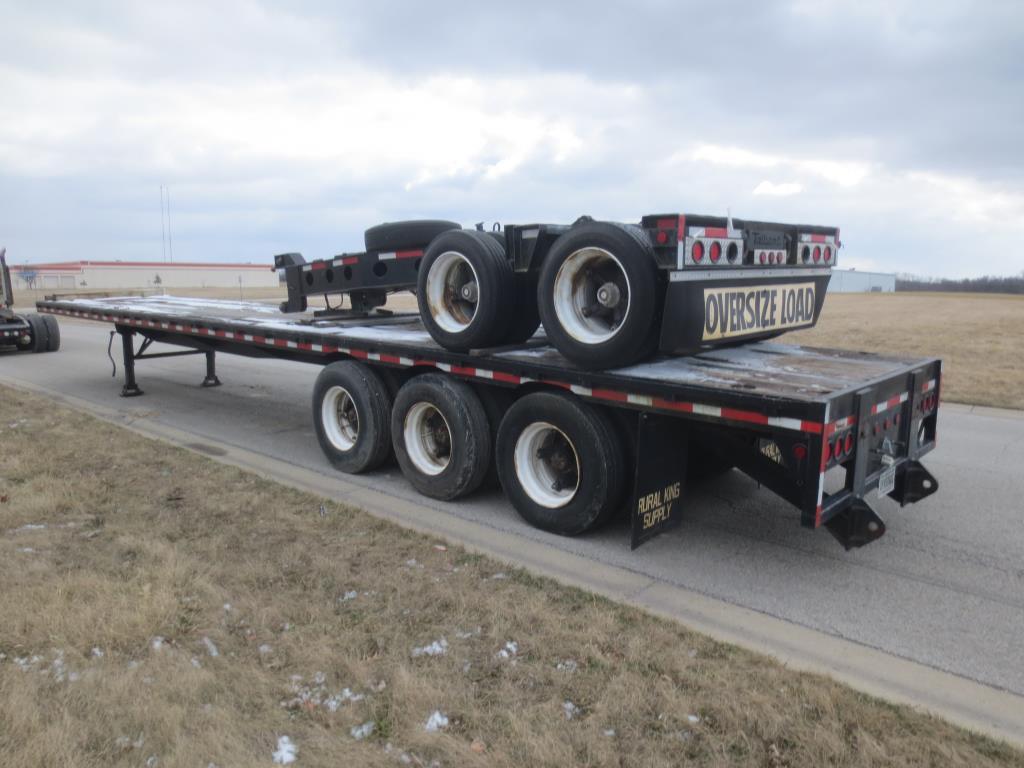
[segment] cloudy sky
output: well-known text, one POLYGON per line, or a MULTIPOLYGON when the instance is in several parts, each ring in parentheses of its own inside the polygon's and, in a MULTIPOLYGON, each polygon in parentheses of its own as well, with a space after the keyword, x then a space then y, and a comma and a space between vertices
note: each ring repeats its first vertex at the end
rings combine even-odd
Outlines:
POLYGON ((461 221, 569 221, 583 214, 626 221, 653 212, 715 213, 842 226, 844 265, 940 276, 1020 273, 1024 268, 1024 4, 1011 0, 716 2, 637 0, 623 4, 524 0, 494 6, 479 2, 260 2, 253 0, 147 3, 94 0, 71 3, 0 1, 0 239, 13 263, 79 258, 162 259, 160 185, 170 188, 174 260, 268 261, 275 252, 298 250, 312 258, 361 249, 363 228, 383 220, 436 216, 461 221))

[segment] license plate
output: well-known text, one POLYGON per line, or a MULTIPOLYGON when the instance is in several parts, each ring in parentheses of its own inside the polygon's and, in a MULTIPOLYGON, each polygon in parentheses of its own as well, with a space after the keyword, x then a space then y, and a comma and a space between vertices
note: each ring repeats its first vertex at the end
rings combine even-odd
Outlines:
POLYGON ((884 470, 879 478, 877 493, 879 498, 883 497, 893 491, 895 484, 896 468, 895 465, 884 470))

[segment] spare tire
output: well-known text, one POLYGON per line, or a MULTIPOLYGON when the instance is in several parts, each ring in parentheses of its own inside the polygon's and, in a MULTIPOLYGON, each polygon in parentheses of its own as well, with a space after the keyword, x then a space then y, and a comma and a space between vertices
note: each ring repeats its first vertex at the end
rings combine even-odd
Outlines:
POLYGON ((641 360, 653 351, 657 342, 656 323, 661 299, 656 264, 652 248, 643 230, 629 225, 592 221, 575 226, 556 240, 543 262, 539 275, 538 300, 540 315, 548 338, 563 355, 578 366, 589 369, 605 369, 622 367, 641 360))
POLYGON ((382 223, 367 229, 364 234, 364 241, 367 251, 383 252, 410 249, 423 249, 436 237, 446 231, 462 229, 458 223, 442 220, 410 220, 406 221, 382 223))

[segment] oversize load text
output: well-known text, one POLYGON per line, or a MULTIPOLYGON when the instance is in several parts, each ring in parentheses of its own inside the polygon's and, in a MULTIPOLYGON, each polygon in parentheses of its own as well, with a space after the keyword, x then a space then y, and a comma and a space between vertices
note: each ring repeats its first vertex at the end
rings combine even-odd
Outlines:
POLYGON ((812 282, 771 286, 708 288, 704 290, 704 319, 703 340, 709 340, 733 337, 761 332, 806 326, 813 323, 815 302, 815 286, 812 282))

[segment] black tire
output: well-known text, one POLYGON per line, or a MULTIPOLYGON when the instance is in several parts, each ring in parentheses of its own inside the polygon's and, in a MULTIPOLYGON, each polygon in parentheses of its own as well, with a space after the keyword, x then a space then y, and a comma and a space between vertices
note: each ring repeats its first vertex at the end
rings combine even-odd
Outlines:
POLYGON ((33 353, 41 353, 47 351, 49 337, 49 333, 44 316, 33 313, 24 316, 30 327, 31 344, 30 348, 33 353))
POLYGON ((402 473, 418 491, 428 497, 443 500, 454 500, 479 488, 485 477, 492 459, 492 438, 485 409, 470 384, 442 374, 431 374, 415 376, 399 390, 392 412, 391 433, 396 457, 402 473))
POLYGON ((444 232, 429 244, 419 269, 416 295, 421 319, 433 339, 447 350, 460 351, 496 346, 504 343, 510 326, 514 304, 514 277, 503 248, 486 233, 469 230, 444 232), (475 286, 475 301, 461 296, 460 289, 475 286))
POLYGON ((46 352, 54 352, 59 350, 61 342, 60 330, 57 318, 51 315, 43 315, 42 317, 47 330, 47 343, 46 352))
POLYGON ((626 483, 625 458, 613 424, 605 413, 567 394, 540 392, 521 397, 508 411, 500 426, 497 441, 497 470, 505 493, 521 516, 537 528, 562 535, 577 535, 592 530, 608 520, 619 507, 626 483))
POLYGON ((589 369, 608 369, 629 365, 651 354, 657 343, 656 320, 660 313, 660 293, 657 269, 652 248, 643 230, 637 227, 606 222, 587 222, 574 227, 556 240, 541 266, 538 288, 539 311, 548 338, 563 355, 578 366, 589 369), (619 294, 618 303, 611 307, 600 306, 596 297, 597 286, 613 283, 619 294))
POLYGON ((408 221, 383 223, 367 229, 364 234, 364 241, 367 251, 393 251, 407 249, 424 248, 436 237, 445 231, 461 229, 458 223, 441 220, 410 220, 408 221))
POLYGON ((344 472, 353 474, 369 471, 381 465, 388 457, 391 449, 390 414, 392 399, 385 385, 377 374, 367 366, 355 361, 339 361, 326 366, 319 374, 314 385, 312 405, 313 419, 318 441, 324 453, 334 466, 344 472), (342 411, 348 417, 342 419, 342 411), (355 424, 351 423, 354 412, 355 424))
MULTIPOLYGON (((496 440, 501 421, 515 400, 512 390, 497 386, 483 385, 473 386, 486 413, 492 439, 491 443, 492 457, 496 455, 496 440)), ((496 463, 493 459, 490 463, 482 485, 488 488, 497 488, 501 484, 497 472, 496 463)))

